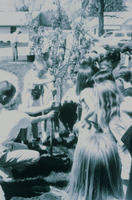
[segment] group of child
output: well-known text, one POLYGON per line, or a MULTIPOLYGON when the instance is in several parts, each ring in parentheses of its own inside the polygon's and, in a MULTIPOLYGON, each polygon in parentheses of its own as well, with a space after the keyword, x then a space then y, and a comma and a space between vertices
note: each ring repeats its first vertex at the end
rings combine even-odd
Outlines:
MULTIPOLYGON (((53 96, 56 92, 53 86, 53 78, 48 71, 47 64, 43 61, 36 59, 31 70, 28 71, 24 78, 23 90, 22 94, 19 88, 18 78, 13 74, 3 70, 0 71, 0 113, 1 123, 0 146, 0 175, 2 179, 1 181, 10 181, 13 177, 12 173, 14 169, 19 172, 23 170, 27 167, 39 161, 40 157, 40 152, 28 147, 26 141, 38 140, 38 138, 41 140, 45 140, 45 134, 44 123, 41 127, 41 123, 49 119, 53 119, 55 114, 55 107, 53 99, 53 96), (18 95, 21 94, 21 100, 22 103, 18 102, 18 95), (39 133, 38 128, 38 124, 40 124, 40 128, 42 129, 41 134, 39 133), (18 142, 19 135, 21 135, 21 142, 18 142), (42 98, 46 96, 46 98, 42 98)), ((1 191, 1 199, 4 199, 4 195, 1 191)), ((43 142, 39 143, 42 144, 43 142)))
MULTIPOLYGON (((77 75, 76 84, 74 88, 76 97, 80 110, 77 121, 74 125, 73 132, 77 135, 78 141, 75 150, 73 164, 66 199, 79 200, 81 199, 86 200, 101 200, 105 199, 110 200, 121 200, 126 199, 128 200, 132 198, 131 185, 127 189, 124 184, 124 180, 131 181, 131 143, 132 119, 131 115, 132 111, 132 95, 131 91, 132 77, 132 70, 131 65, 121 64, 121 53, 119 49, 115 47, 104 47, 100 46, 98 51, 96 47, 90 50, 89 54, 80 62, 80 67, 77 75), (123 138, 128 132, 129 129, 129 137, 126 139, 131 141, 124 142, 123 138)), ((69 93, 69 98, 70 96, 72 101, 71 93, 69 93)), ((73 100, 74 102, 75 97, 74 95, 73 100)), ((66 98, 68 99, 68 94, 66 98)))
MULTIPOLYGON (((67 191, 62 193, 62 199, 69 200, 116 200, 131 199, 131 194, 129 187, 125 198, 125 193, 123 189, 123 179, 129 180, 129 176, 131 164, 131 156, 122 139, 124 135, 132 124, 132 120, 131 116, 132 110, 132 99, 129 88, 131 88, 132 75, 131 66, 121 66, 121 52, 115 48, 99 46, 97 49, 95 45, 89 52, 80 62, 80 66, 77 73, 76 82, 73 88, 69 93, 70 99, 67 94, 63 99, 62 103, 62 107, 69 102, 75 103, 76 106, 74 111, 76 117, 70 130, 70 135, 74 135, 78 140, 75 149, 73 163, 67 191)), ((9 181, 12 177, 11 172, 13 168, 19 171, 38 161, 41 158, 39 152, 28 148, 26 144, 15 142, 15 141, 21 130, 26 130, 26 141, 32 138, 36 140, 40 139, 42 144, 46 141, 47 137, 46 120, 54 118, 56 109, 53 96, 57 93, 54 87, 54 77, 50 74, 46 60, 40 58, 36 58, 32 69, 28 71, 24 78, 23 90, 21 94, 21 98, 22 102, 15 111, 11 109, 15 103, 16 97, 18 93, 18 81, 14 74, 1 71, 0 88, 0 116, 1 120, 0 149, 0 175, 5 181, 9 181), (41 131, 39 133, 39 122, 41 131)), ((1 199, 4 199, 4 194, 1 188, 1 199)), ((59 137, 57 134, 53 137, 59 137)))

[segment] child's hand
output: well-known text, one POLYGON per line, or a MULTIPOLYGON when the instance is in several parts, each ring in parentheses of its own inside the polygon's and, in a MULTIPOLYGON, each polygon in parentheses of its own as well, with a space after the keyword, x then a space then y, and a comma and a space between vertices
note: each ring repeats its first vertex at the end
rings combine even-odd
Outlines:
POLYGON ((50 118, 48 119, 54 118, 55 114, 55 111, 50 111, 47 115, 46 114, 47 118, 50 118))
POLYGON ((52 109, 56 111, 58 111, 60 107, 60 104, 58 104, 55 102, 53 102, 51 108, 52 109))

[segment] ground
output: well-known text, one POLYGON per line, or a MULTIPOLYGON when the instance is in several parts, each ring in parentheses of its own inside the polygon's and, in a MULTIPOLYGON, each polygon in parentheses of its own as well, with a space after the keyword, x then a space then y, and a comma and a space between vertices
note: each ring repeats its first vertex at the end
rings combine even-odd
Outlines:
MULTIPOLYGON (((40 185, 38 189, 38 195, 36 192, 36 195, 32 192, 34 187, 36 187, 33 182, 34 180, 32 179, 36 179, 36 181, 43 182, 42 185, 47 186, 53 186, 61 189, 65 189, 66 188, 69 177, 70 170, 71 168, 71 163, 69 166, 67 163, 66 168, 61 162, 57 156, 50 160, 44 155, 44 158, 42 155, 42 160, 39 166, 32 166, 32 168, 30 168, 23 174, 19 176, 17 177, 16 175, 16 181, 18 180, 18 182, 3 185, 4 190, 8 193, 7 198, 7 199, 16 200, 33 199, 39 200, 46 199, 55 200, 56 198, 52 196, 50 192, 47 192, 47 189, 42 189, 40 185), (31 186, 33 184, 33 188, 28 187, 31 186), (48 162, 48 167, 47 165, 48 162), (42 193, 40 192, 43 191, 42 193), (30 194, 27 193, 29 192, 30 194)), ((26 72, 26 71, 30 69, 33 63, 27 62, 24 60, 19 60, 18 62, 14 62, 13 63, 12 58, 4 58, 4 60, 0 59, 0 69, 3 69, 13 73, 17 75, 18 76, 20 92, 22 90, 23 84, 23 77, 26 72)), ((63 153, 69 158, 72 164, 73 153, 74 151, 74 147, 70 148, 65 147, 62 145, 57 145, 59 146, 54 146, 53 149, 54 155, 57 154, 61 154, 63 158, 63 153)), ((21 100, 19 97, 19 104, 21 100)))

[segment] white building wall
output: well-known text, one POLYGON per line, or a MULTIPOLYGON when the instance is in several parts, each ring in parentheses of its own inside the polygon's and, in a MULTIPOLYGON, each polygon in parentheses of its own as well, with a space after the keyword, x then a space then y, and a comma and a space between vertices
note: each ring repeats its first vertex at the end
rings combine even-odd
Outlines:
POLYGON ((7 26, 3 27, 0 27, 0 34, 10 34, 10 27, 5 27, 7 26))

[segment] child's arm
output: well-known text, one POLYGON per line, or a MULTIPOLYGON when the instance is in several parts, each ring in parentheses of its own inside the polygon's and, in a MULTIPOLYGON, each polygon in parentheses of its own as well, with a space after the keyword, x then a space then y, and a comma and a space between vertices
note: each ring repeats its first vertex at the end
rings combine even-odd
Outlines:
POLYGON ((47 113, 54 109, 54 101, 51 106, 46 105, 36 106, 29 107, 25 107, 22 105, 19 106, 19 110, 21 110, 21 111, 26 113, 30 115, 32 115, 37 114, 41 112, 46 112, 47 113))
POLYGON ((36 117, 32 117, 30 116, 31 123, 34 124, 32 123, 37 123, 45 120, 46 119, 50 119, 54 117, 55 113, 55 111, 51 111, 47 114, 36 117))
POLYGON ((42 79, 35 77, 34 80, 34 85, 43 85, 48 83, 48 84, 53 82, 54 80, 55 79, 51 77, 49 78, 47 77, 42 79))

